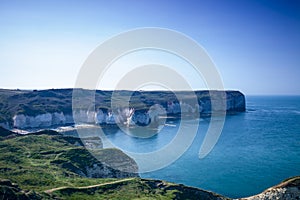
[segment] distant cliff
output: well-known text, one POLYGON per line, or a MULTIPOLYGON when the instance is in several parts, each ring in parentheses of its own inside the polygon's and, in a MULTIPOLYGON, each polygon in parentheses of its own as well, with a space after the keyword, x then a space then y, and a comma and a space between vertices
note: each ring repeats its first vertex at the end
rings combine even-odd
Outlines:
MULTIPOLYGON (((0 92, 0 126, 8 129, 13 128, 17 128, 24 129, 28 128, 47 127, 74 123, 74 119, 80 123, 103 124, 114 124, 118 123, 134 125, 147 125, 151 122, 155 121, 162 115, 177 117, 184 115, 191 117, 203 117, 210 116, 213 111, 217 112, 225 108, 227 114, 237 113, 245 111, 245 97, 240 91, 197 91, 193 92, 185 91, 176 92, 162 91, 104 91, 99 90, 95 92, 95 108, 88 110, 77 108, 72 108, 72 102, 79 100, 77 99, 72 99, 73 89, 63 89, 37 90, 30 91, 24 90, 6 90, 2 89, 0 92), (111 99, 117 96, 128 100, 127 106, 121 106, 114 110, 111 107, 111 99), (224 107, 218 106, 225 103, 224 107), (196 97, 196 101, 191 98, 196 97), (212 105, 216 105, 212 110, 212 105)), ((84 94, 92 91, 77 89, 76 90, 82 93, 84 103, 84 94)))

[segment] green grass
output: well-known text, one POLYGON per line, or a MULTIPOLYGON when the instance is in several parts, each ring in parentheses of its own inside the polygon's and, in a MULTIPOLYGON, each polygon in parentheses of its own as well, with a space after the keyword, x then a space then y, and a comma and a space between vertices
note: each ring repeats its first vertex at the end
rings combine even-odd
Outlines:
MULTIPOLYGON (((194 188, 162 181, 142 179, 137 177, 126 178, 122 179, 112 178, 89 178, 79 175, 78 170, 84 173, 86 168, 95 164, 103 165, 83 147, 73 144, 79 144, 80 140, 79 138, 66 137, 53 131, 45 131, 33 134, 19 136, 0 128, 0 134, 1 138, 0 143, 0 197, 14 199, 27 197, 31 199, 94 199, 120 199, 124 200, 135 199, 199 199, 199 195, 205 199, 216 199, 217 195, 194 188), (9 179, 12 183, 16 183, 19 186, 8 186, 3 179, 9 179)), ((96 149, 95 152, 96 157, 101 158, 105 162, 110 162, 117 160, 115 165, 119 167, 130 167, 135 163, 129 157, 119 150, 113 149, 96 149)), ((125 174, 130 177, 133 174, 125 174)))
POLYGON ((139 199, 162 199, 160 200, 174 199, 179 190, 169 189, 166 184, 165 188, 160 188, 152 185, 153 183, 152 181, 136 178, 131 180, 119 183, 115 183, 97 187, 85 189, 69 188, 64 189, 54 192, 54 195, 61 198, 68 197, 68 199, 87 199, 85 200, 94 199, 120 199, 124 200, 139 199))
POLYGON ((204 191, 196 188, 188 187, 183 185, 166 182, 165 181, 144 179, 136 178, 131 179, 121 180, 100 185, 93 186, 81 188, 72 187, 64 188, 54 191, 51 194, 59 198, 64 199, 83 199, 87 200, 100 199, 118 199, 122 200, 141 199, 149 199, 153 200, 158 199, 162 200, 177 199, 188 199, 192 200, 207 199, 211 200, 216 199, 229 199, 216 194, 210 192, 204 191))
POLYGON ((42 191, 56 187, 63 186, 84 186, 114 180, 110 178, 106 179, 94 179, 82 177, 70 169, 54 163, 59 160, 65 163, 70 163, 79 169, 84 170, 85 166, 98 162, 85 148, 76 146, 69 142, 69 138, 58 135, 39 134, 41 135, 30 134, 32 135, 21 136, 0 141, 0 178, 9 179, 13 182, 18 184, 22 189, 32 189, 36 191, 42 191))

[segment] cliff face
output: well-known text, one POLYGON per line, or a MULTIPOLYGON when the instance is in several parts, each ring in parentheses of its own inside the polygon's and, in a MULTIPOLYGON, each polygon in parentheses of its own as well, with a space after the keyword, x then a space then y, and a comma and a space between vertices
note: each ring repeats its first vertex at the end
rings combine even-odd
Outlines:
MULTIPOLYGON (((95 91, 95 109, 91 110, 86 110, 78 108, 72 109, 72 100, 77 101, 72 98, 72 89, 58 89, 56 90, 24 91, 0 90, 0 98, 2 102, 0 105, 0 126, 7 128, 21 128, 19 129, 50 127, 50 126, 59 125, 71 124, 75 121, 79 123, 104 124, 148 125, 152 122, 158 122, 160 117, 174 116, 179 117, 183 115, 191 117, 199 117, 209 116, 213 111, 217 112, 225 110, 228 113, 245 112, 245 98, 243 94, 237 91, 197 91, 193 92, 183 91, 174 93, 166 91, 138 91, 134 92, 130 91, 95 91), (112 110, 111 105, 112 96, 115 95, 129 99, 127 105, 123 102, 124 106, 112 110), (191 98, 196 95, 196 101, 191 98), (180 96, 179 100, 176 95, 180 96)), ((80 90, 83 94, 88 91, 84 90, 80 90)))
POLYGON ((71 114, 65 114, 62 112, 59 113, 55 112, 56 113, 51 113, 39 114, 35 116, 32 116, 24 114, 17 114, 13 116, 13 127, 22 129, 25 128, 33 128, 44 127, 48 127, 56 125, 62 125, 75 123, 71 114))
POLYGON ((115 149, 102 149, 98 151, 103 153, 100 155, 107 156, 112 156, 117 155, 117 159, 112 162, 106 163, 101 158, 97 159, 92 155, 86 149, 75 148, 77 149, 73 149, 67 150, 59 155, 56 159, 50 162, 51 164, 56 165, 61 168, 79 175, 83 177, 94 178, 119 178, 134 177, 138 177, 137 173, 138 169, 137 165, 133 159, 129 157, 119 150, 115 149), (130 172, 124 171, 126 167, 130 168, 130 172), (121 162, 122 167, 114 167, 114 165, 120 165, 121 162))
POLYGON ((243 200, 269 200, 278 199, 291 200, 300 199, 300 177, 298 176, 297 176, 284 181, 281 183, 268 189, 261 193, 250 197, 240 199, 243 200))

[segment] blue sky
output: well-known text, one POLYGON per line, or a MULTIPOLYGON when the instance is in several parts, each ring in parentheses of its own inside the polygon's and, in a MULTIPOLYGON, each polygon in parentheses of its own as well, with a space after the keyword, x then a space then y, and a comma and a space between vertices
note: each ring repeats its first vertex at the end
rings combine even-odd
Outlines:
POLYGON ((30 1, 0 0, 0 88, 40 89, 47 88, 68 88, 73 87, 80 68, 87 57, 99 44, 114 35, 131 29, 143 27, 159 27, 171 29, 184 33, 195 40, 204 47, 216 65, 222 77, 226 89, 235 89, 240 90, 246 94, 300 94, 299 78, 300 70, 300 1, 292 0, 217 0, 207 1, 195 0, 179 1, 165 0, 93 1, 89 0, 83 1, 30 1))

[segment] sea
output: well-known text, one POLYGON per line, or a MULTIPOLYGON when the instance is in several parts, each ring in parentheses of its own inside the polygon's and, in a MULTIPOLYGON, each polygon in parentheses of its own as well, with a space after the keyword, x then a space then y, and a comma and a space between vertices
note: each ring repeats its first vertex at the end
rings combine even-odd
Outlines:
MULTIPOLYGON (((192 126, 199 125, 196 135, 192 143, 181 156, 169 165, 161 169, 139 174, 143 178, 160 179, 176 183, 178 183, 211 191, 232 198, 237 198, 250 196, 261 192, 268 188, 277 184, 290 177, 300 175, 300 96, 246 96, 246 112, 226 116, 224 126, 220 136, 216 144, 209 154, 203 158, 199 158, 199 150, 212 119, 208 117, 197 120, 190 119, 185 121, 184 124, 189 124, 192 126)), ((134 137, 125 131, 115 127, 103 127, 102 129, 107 139, 116 146, 122 150, 141 153, 154 152, 159 150, 170 143, 177 135, 179 126, 183 121, 176 119, 168 119, 165 124, 157 133, 147 137, 134 137)), ((91 127, 85 130, 87 131, 91 130, 91 135, 94 135, 91 127)), ((134 131, 145 131, 145 127, 134 131)))

